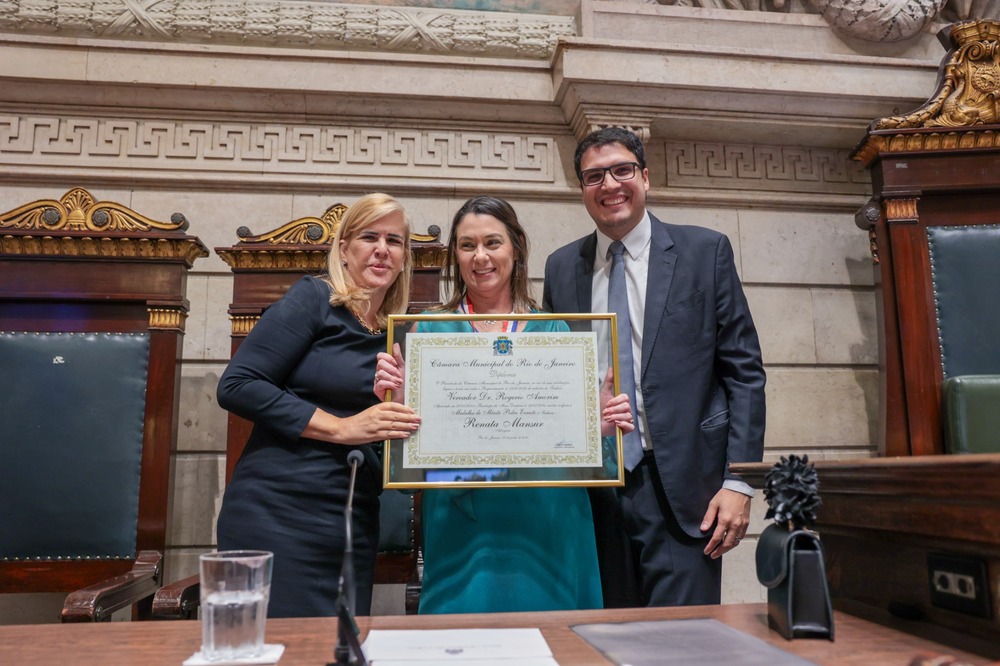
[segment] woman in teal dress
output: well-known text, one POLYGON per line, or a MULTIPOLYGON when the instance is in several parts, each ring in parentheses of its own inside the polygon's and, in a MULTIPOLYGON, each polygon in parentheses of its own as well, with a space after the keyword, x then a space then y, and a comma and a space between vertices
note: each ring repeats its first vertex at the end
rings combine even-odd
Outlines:
MULTIPOLYGON (((510 487, 487 489, 423 490, 422 507, 424 571, 419 610, 420 614, 568 610, 603 607, 591 508, 585 487, 510 487)), ((531 297, 527 273, 528 240, 510 204, 494 197, 476 197, 466 202, 454 217, 449 242, 446 270, 453 296, 440 310, 470 314, 498 314, 494 321, 420 322, 417 332, 521 332, 569 330, 563 321, 517 321, 515 315, 539 310, 531 297)), ((631 412, 625 395, 610 398, 610 380, 602 391, 604 434, 613 433, 616 425, 631 431, 631 412)), ((403 386, 402 357, 381 353, 377 367, 375 389, 381 397, 390 388, 398 396, 403 386)))

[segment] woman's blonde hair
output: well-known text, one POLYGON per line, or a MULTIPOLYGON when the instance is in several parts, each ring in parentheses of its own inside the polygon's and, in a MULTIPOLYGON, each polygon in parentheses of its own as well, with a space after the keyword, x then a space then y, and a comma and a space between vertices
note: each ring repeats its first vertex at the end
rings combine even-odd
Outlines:
POLYGON ((367 314, 370 306, 368 290, 356 285, 344 267, 341 251, 342 243, 349 242, 365 229, 391 214, 398 213, 402 215, 405 223, 404 236, 404 262, 402 270, 388 290, 375 319, 377 327, 385 329, 389 315, 405 313, 408 305, 413 262, 410 246, 410 225, 402 206, 395 198, 383 193, 371 193, 360 198, 345 211, 332 243, 327 262, 327 274, 323 279, 333 287, 330 302, 333 306, 346 305, 362 315, 367 314))

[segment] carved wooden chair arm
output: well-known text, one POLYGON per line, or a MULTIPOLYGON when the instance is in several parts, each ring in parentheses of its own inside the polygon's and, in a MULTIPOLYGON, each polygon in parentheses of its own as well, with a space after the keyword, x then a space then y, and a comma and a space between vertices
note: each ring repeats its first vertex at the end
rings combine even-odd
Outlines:
POLYGON ((89 622, 110 621, 112 613, 135 604, 134 619, 148 619, 152 598, 162 581, 162 554, 156 551, 140 551, 131 571, 71 593, 67 596, 61 615, 62 622, 89 622))
POLYGON ((152 615, 154 619, 195 619, 200 602, 200 585, 199 576, 195 575, 162 587, 155 593, 152 604, 152 615))

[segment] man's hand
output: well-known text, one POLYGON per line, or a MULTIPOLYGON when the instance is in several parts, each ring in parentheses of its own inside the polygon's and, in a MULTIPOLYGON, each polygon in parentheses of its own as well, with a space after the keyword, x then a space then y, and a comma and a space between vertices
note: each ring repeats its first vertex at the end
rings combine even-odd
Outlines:
POLYGON ((708 531, 715 522, 715 528, 711 538, 704 551, 704 555, 708 555, 713 559, 717 559, 737 546, 746 533, 750 520, 750 506, 751 498, 745 494, 723 488, 718 491, 711 501, 700 528, 704 532, 708 531))

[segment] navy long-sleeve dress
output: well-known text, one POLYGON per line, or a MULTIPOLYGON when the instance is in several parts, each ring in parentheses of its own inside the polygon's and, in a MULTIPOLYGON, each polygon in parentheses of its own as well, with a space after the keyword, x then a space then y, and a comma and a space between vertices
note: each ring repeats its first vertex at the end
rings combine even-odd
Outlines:
MULTIPOLYGON (((378 402, 371 389, 377 353, 385 350, 386 335, 368 333, 346 307, 329 305, 330 285, 314 277, 305 277, 294 284, 283 298, 268 308, 242 344, 219 382, 218 397, 220 406, 254 423, 253 430, 227 487, 217 525, 219 550, 261 549, 275 552, 268 617, 327 616, 336 615, 337 587, 345 546, 344 512, 349 482, 348 454, 354 447, 317 441, 300 436, 317 407, 340 417, 354 415, 378 402)), ((353 508, 354 557, 357 585, 356 613, 369 615, 379 528, 379 494, 381 486, 381 463, 371 445, 364 445, 365 463, 358 471, 353 508)))

